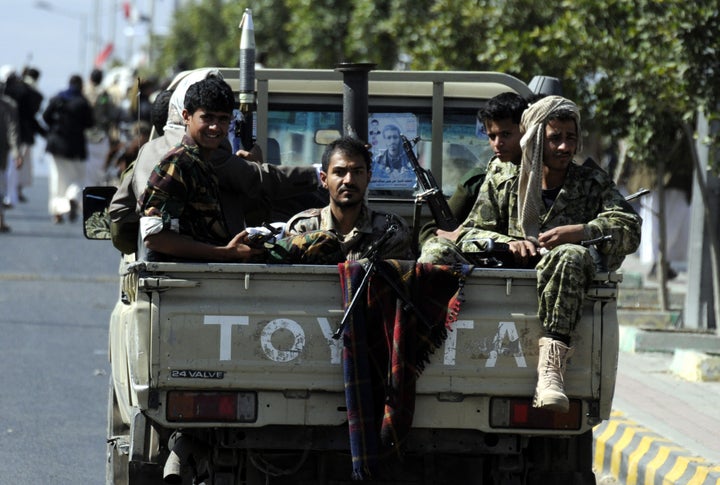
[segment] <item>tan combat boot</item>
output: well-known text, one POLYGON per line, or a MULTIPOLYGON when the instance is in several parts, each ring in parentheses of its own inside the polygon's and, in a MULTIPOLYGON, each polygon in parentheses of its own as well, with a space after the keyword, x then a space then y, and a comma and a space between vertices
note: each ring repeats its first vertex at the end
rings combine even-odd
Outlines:
POLYGON ((538 380, 533 403, 534 407, 565 413, 569 411, 569 402, 564 390, 564 374, 567 360, 573 353, 574 349, 560 341, 544 337, 539 340, 538 380))

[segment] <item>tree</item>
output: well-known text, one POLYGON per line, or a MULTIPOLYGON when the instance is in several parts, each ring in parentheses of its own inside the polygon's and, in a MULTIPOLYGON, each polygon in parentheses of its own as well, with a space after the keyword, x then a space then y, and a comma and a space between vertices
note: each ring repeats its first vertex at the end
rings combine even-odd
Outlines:
MULTIPOLYGON (((233 2, 228 2, 221 0, 204 0, 197 2, 189 2, 183 7, 176 10, 170 33, 162 44, 162 51, 155 68, 156 74, 171 77, 180 70, 204 67, 232 67, 238 65, 240 33, 239 26, 246 6, 233 2)), ((284 32, 289 20, 289 12, 282 3, 271 0, 257 0, 248 3, 247 7, 252 9, 257 49, 256 56, 269 57, 268 65, 283 66, 291 56, 287 37, 284 32)))
POLYGON ((156 72, 170 75, 180 69, 214 66, 237 66, 239 35, 238 24, 246 7, 252 9, 257 49, 256 55, 261 56, 266 67, 302 68, 332 68, 340 62, 372 62, 382 69, 392 69, 398 58, 398 47, 393 30, 392 1, 360 2, 349 0, 255 0, 245 5, 217 0, 204 0, 190 3, 177 10, 170 34, 165 40, 160 58, 156 67, 156 72))
POLYGON ((252 8, 258 51, 268 53, 268 67, 330 68, 340 61, 375 62, 380 69, 392 69, 404 54, 410 56, 412 69, 459 70, 498 70, 527 80, 539 73, 562 78, 567 96, 578 101, 608 134, 625 134, 639 122, 641 129, 626 134, 639 143, 633 149, 641 150, 649 137, 646 127, 655 125, 656 114, 667 112, 666 106, 688 120, 699 103, 713 113, 720 97, 720 83, 714 82, 720 72, 719 49, 720 14, 717 1, 688 3, 678 0, 605 0, 563 0, 550 9, 546 5, 530 0, 477 0, 473 1, 431 0, 252 0, 245 5, 219 0, 197 0, 179 8, 157 68, 161 70, 184 63, 185 67, 230 66, 237 64, 238 25, 245 7, 252 8))

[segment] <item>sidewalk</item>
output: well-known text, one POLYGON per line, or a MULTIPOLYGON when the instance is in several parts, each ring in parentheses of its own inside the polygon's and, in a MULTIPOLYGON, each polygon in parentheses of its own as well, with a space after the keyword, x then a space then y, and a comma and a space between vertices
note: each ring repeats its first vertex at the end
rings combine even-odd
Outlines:
MULTIPOLYGON (((612 418, 595 428, 595 467, 599 483, 720 485, 720 337, 714 334, 700 334, 686 335, 672 327, 682 309, 682 303, 687 282, 687 273, 680 271, 678 277, 669 283, 671 310, 663 319, 662 312, 635 312, 627 308, 619 308, 621 346, 612 418)), ((656 283, 645 278, 647 270, 633 256, 623 265, 624 281, 628 287, 638 286, 640 290, 657 289, 656 283)))

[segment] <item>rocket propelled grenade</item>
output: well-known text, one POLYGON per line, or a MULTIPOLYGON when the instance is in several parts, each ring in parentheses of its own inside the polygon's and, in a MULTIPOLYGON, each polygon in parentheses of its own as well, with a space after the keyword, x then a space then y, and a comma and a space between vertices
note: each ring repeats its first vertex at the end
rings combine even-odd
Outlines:
POLYGON ((245 104, 251 106, 255 104, 255 50, 256 46, 255 41, 254 28, 251 9, 246 8, 239 26, 241 33, 239 48, 239 79, 240 83, 239 90, 239 101, 241 106, 245 104))
POLYGON ((235 138, 240 140, 243 148, 249 152, 254 143, 253 136, 253 113, 256 108, 255 77, 255 43, 254 28, 251 9, 246 8, 239 26, 241 33, 239 47, 239 115, 235 127, 235 138))

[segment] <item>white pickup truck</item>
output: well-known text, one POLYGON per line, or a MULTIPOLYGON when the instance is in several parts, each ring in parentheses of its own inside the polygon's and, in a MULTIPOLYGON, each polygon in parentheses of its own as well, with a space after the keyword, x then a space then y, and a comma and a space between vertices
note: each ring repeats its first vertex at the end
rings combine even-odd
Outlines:
MULTIPOLYGON (((120 262, 120 293, 110 320, 109 339, 112 376, 109 388, 108 466, 107 483, 140 484, 159 482, 221 484, 349 484, 352 469, 343 365, 343 340, 332 338, 345 312, 338 266, 145 262, 130 255, 120 262)), ((399 456, 382 457, 383 471, 374 483, 413 484, 596 484, 592 468, 592 427, 610 416, 619 346, 616 307, 619 273, 599 274, 589 291, 582 319, 572 337, 576 351, 567 367, 565 386, 572 405, 566 415, 532 408, 541 325, 537 317, 536 279, 534 270, 475 267, 464 283, 465 300, 451 329, 416 382, 414 419, 399 456)), ((476 131, 476 112, 484 101, 504 90, 530 95, 527 84, 500 73, 414 72, 369 72, 368 79, 368 117, 413 125, 421 139, 419 156, 449 194, 463 170, 490 159, 486 141, 476 131)), ((258 101, 256 139, 268 154, 268 139, 277 140, 279 164, 317 163, 323 147, 314 143, 316 131, 342 128, 343 74, 336 71, 257 70, 258 101)), ((414 225, 413 184, 393 186, 382 182, 371 191, 369 203, 402 214, 414 225)), ((222 69, 224 76, 236 90, 237 70, 222 69)))

